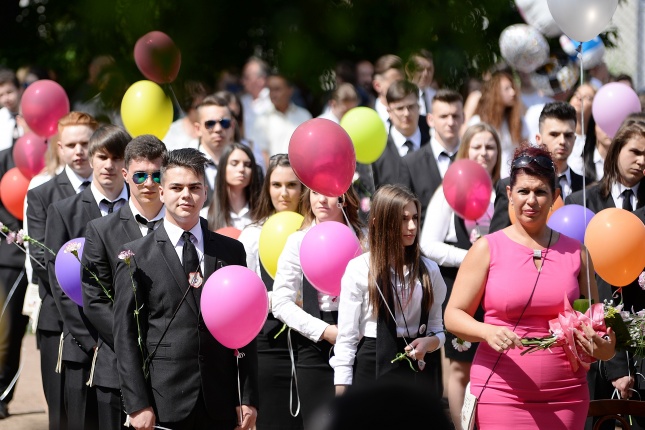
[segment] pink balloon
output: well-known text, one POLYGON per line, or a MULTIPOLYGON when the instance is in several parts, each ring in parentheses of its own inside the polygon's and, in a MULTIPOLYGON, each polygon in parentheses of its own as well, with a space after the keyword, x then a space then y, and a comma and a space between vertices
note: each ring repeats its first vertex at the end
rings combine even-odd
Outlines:
POLYGON ((315 191, 328 197, 338 197, 345 193, 351 185, 356 166, 356 157, 351 138, 341 126, 327 119, 315 118, 303 123, 295 130, 290 140, 288 153, 292 168, 303 184, 315 191))
POLYGON ((201 297, 201 310, 204 321, 211 334, 223 345, 228 348, 236 349, 247 345, 258 335, 266 320, 268 313, 268 298, 265 285, 258 275, 248 268, 242 266, 230 265, 222 268, 214 272, 205 282, 201 297))
POLYGON ((352 230, 344 224, 333 221, 327 221, 312 227, 305 235, 300 248, 300 260, 303 273, 312 285, 319 291, 325 294, 336 296, 340 295, 341 279, 350 260, 362 254, 360 243, 352 230))
POLYGON ((642 111, 639 99, 637 95, 632 88, 625 84, 615 82, 606 84, 599 89, 594 98, 592 108, 593 117, 596 123, 608 136, 613 138, 623 122, 629 114, 642 111))
POLYGON ((46 138, 52 136, 57 133, 58 121, 70 111, 70 105, 69 100, 65 91, 59 84, 51 80, 38 80, 28 86, 21 98, 21 112, 30 129, 38 135, 46 138))
POLYGON ((181 54, 179 49, 170 37, 164 33, 159 31, 152 31, 139 38, 135 45, 134 52, 135 61, 139 69, 146 78, 159 84, 172 82, 177 77, 181 63, 181 54))
POLYGON ((28 132, 17 140, 13 148, 13 157, 16 166, 27 179, 31 179, 43 169, 45 164, 44 155, 47 149, 47 143, 45 139, 32 132, 28 132))
POLYGON ((467 220, 475 221, 485 214, 488 209, 492 191, 492 182, 490 176, 482 166, 476 162, 471 160, 464 159, 458 160, 451 164, 446 173, 443 180, 443 190, 447 201, 451 208, 461 217, 467 220))

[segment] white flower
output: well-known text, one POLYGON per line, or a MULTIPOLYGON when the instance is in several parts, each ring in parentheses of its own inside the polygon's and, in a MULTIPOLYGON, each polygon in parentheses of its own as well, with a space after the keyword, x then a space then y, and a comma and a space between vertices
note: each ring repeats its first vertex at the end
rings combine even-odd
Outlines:
POLYGON ((126 264, 130 265, 131 258, 135 255, 131 250, 126 250, 119 253, 118 256, 119 259, 124 261, 126 264))
POLYGON ((70 253, 76 256, 78 255, 78 252, 82 246, 80 242, 71 242, 65 247, 64 252, 65 253, 70 253))
POLYGON ((455 338, 451 341, 453 346, 457 351, 462 352, 467 351, 472 346, 471 342, 466 341, 459 338, 455 338))
POLYGON ((26 238, 28 238, 28 237, 23 229, 21 229, 17 232, 16 239, 16 243, 20 244, 21 245, 23 244, 26 238))
POLYGON ((6 240, 7 244, 12 244, 16 239, 16 233, 14 232, 9 232, 6 237, 6 240))
POLYGON ((645 290, 645 271, 644 271, 639 275, 638 279, 638 283, 641 288, 641 289, 645 290))

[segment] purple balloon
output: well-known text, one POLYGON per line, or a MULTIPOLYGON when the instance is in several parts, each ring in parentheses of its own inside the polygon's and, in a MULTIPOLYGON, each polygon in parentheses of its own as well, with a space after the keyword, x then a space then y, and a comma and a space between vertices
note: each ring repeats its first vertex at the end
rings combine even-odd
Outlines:
POLYGON ((623 122, 629 114, 640 112, 641 108, 639 98, 633 89, 627 85, 622 83, 615 82, 606 84, 599 89, 594 98, 592 108, 593 117, 596 123, 608 136, 613 138, 623 122))
POLYGON ((55 275, 60 286, 63 291, 73 302, 82 307, 83 306, 81 276, 81 266, 79 259, 82 258, 82 254, 85 241, 84 237, 71 239, 61 247, 56 256, 55 263, 55 275), (78 248, 78 260, 72 253, 64 251, 73 243, 80 244, 78 248))
POLYGON ((556 210, 549 219, 547 225, 554 230, 567 236, 575 239, 581 242, 584 242, 585 231, 590 221, 595 214, 591 210, 576 204, 569 204, 571 205, 566 205, 556 210))

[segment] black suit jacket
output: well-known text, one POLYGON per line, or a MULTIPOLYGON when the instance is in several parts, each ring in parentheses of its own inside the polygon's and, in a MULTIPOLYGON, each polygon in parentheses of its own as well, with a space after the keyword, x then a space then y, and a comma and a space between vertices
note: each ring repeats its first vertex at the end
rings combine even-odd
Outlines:
MULTIPOLYGON (((175 249, 163 225, 153 233, 123 246, 134 253, 130 268, 122 261, 118 262, 115 276, 116 298, 114 309, 114 335, 118 369, 126 412, 131 413, 152 405, 160 422, 176 422, 186 418, 193 409, 201 390, 206 408, 212 419, 236 423, 235 408, 238 403, 237 363, 233 351, 220 344, 205 327, 194 293, 190 291, 182 304, 182 297, 187 289, 191 289, 175 249), (145 377, 142 367, 142 354, 137 343, 138 333, 134 312, 136 306, 141 307, 139 318, 145 357, 160 344, 149 365, 149 378, 145 377), (163 337, 164 332, 175 310, 176 316, 163 337), (136 286, 136 293, 132 286, 130 269, 136 286)), ((209 231, 205 219, 200 220, 204 236, 204 280, 217 269, 228 264, 246 266, 245 250, 240 242, 209 231)), ((241 350, 246 355, 238 362, 243 404, 257 406, 257 349, 255 340, 241 350)))
POLYGON ((389 135, 384 152, 381 155, 378 160, 372 163, 372 172, 375 189, 379 189, 382 185, 395 184, 409 186, 410 180, 409 176, 398 150, 391 137, 389 135))
MULTIPOLYGON (((494 212, 489 229, 489 233, 492 233, 507 227, 511 225, 510 219, 508 213, 508 205, 509 205, 506 188, 510 183, 510 176, 499 180, 495 185, 495 192, 496 194, 494 206, 494 212)), ((571 184, 572 194, 583 189, 583 183, 582 176, 570 170, 571 178, 571 184)))
POLYGON ((425 221, 425 214, 430 201, 436 190, 442 182, 442 177, 437 165, 435 156, 429 143, 422 146, 419 150, 407 155, 403 158, 403 163, 407 169, 410 180, 410 188, 416 195, 419 199, 421 204, 421 210, 420 219, 425 221))
MULTIPOLYGON (((27 192, 27 219, 28 235, 42 243, 45 243, 46 213, 51 204, 75 195, 76 193, 65 171, 64 171, 47 182, 27 192)), ((35 263, 31 265, 38 279, 39 289, 39 295, 42 301, 38 322, 38 329, 59 332, 63 332, 63 323, 51 292, 47 270, 35 263)), ((45 251, 37 246, 30 246, 29 254, 46 267, 45 251)))
POLYGON ((83 310, 86 316, 99 333, 98 351, 94 376, 94 384, 99 386, 118 389, 120 387, 114 350, 113 323, 113 301, 104 293, 103 286, 114 299, 114 273, 118 261, 118 254, 124 244, 141 238, 142 234, 138 223, 133 215, 129 204, 125 204, 118 212, 93 220, 87 224, 85 232, 85 242, 82 259, 83 264, 99 278, 101 285, 91 276, 87 270, 82 270, 83 300, 84 305, 83 310))
MULTIPOLYGON (((16 269, 22 269, 25 264, 25 254, 14 244, 8 244, 3 239, 0 243, 0 266, 4 267, 8 267, 16 269)), ((0 200, 0 221, 11 230, 16 232, 22 228, 22 221, 13 216, 4 206, 0 200)), ((13 149, 9 148, 4 150, 0 151, 0 179, 9 170, 15 166, 12 153, 13 149)))

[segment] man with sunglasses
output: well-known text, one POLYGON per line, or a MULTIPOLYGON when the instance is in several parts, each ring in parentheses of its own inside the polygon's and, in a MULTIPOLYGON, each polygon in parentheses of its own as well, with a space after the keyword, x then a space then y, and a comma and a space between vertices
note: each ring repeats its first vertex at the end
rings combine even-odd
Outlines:
MULTIPOLYGON (((105 125, 96 130, 90 138, 88 152, 93 179, 92 183, 80 193, 69 198, 54 203, 48 208, 45 235, 45 245, 56 252, 66 252, 61 247, 72 239, 84 237, 87 224, 92 220, 117 211, 127 202, 128 194, 121 172, 125 148, 132 137, 121 128, 113 125, 105 125)), ((72 301, 62 290, 55 273, 55 257, 47 253, 46 258, 50 284, 53 297, 63 320, 64 340, 59 362, 65 368, 64 381, 65 404, 68 421, 67 430, 83 429, 88 430, 98 428, 97 406, 97 390, 92 385, 90 377, 98 340, 96 328, 89 322, 82 308, 72 301)))
POLYGON ((121 395, 116 356, 114 350, 113 323, 113 300, 107 295, 114 297, 114 270, 118 261, 118 254, 123 244, 145 236, 160 226, 165 213, 159 194, 160 173, 162 158, 166 152, 165 144, 153 135, 143 135, 135 138, 125 148, 125 166, 121 172, 130 190, 130 199, 118 212, 93 220, 87 225, 82 262, 89 270, 82 271, 82 284, 85 315, 98 331, 97 356, 93 382, 97 389, 98 414, 101 429, 121 429, 126 418, 121 405, 121 395), (97 278, 92 277, 89 271, 93 272, 97 278))
MULTIPOLYGON (((583 178, 571 170, 567 161, 571 153, 576 137, 575 132, 577 120, 576 110, 568 103, 559 101, 545 104, 539 119, 539 132, 535 137, 535 143, 545 145, 551 154, 555 164, 557 180, 556 187, 560 189, 560 194, 563 200, 572 193, 583 188, 583 178)), ((509 178, 499 179, 495 187, 496 191, 496 196, 493 215, 490 226, 490 233, 505 228, 511 224, 508 213, 508 201, 506 189, 510 182, 509 178)))

